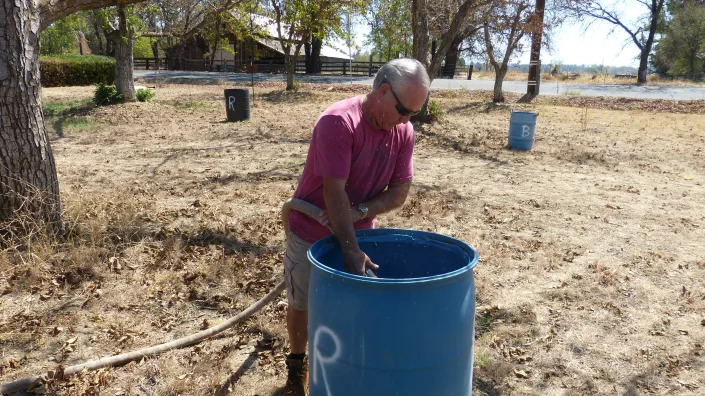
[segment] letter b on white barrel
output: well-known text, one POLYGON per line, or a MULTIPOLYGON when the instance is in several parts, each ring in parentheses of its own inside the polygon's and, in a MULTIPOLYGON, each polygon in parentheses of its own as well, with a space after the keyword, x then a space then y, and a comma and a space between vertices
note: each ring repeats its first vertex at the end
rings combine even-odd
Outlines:
POLYGON ((530 112, 511 112, 508 143, 508 147, 519 150, 531 150, 535 139, 535 130, 538 114, 530 112))

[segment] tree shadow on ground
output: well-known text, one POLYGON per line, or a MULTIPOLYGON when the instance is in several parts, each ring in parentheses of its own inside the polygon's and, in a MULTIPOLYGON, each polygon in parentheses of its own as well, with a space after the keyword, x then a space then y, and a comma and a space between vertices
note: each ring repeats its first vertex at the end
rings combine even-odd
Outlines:
POLYGON ((273 248, 236 239, 222 233, 206 229, 201 229, 197 234, 190 236, 183 236, 182 239, 185 245, 190 246, 197 246, 204 247, 213 245, 221 247, 226 254, 233 254, 243 252, 251 252, 257 254, 266 252, 270 252, 273 248))
POLYGON ((227 395, 231 393, 234 387, 242 376, 249 370, 258 359, 258 351, 254 350, 248 357, 240 366, 237 371, 230 375, 227 379, 215 392, 215 396, 223 396, 227 395))
POLYGON ((262 342, 258 341, 257 345, 247 358, 234 373, 231 374, 217 389, 214 394, 218 396, 222 396, 230 394, 239 380, 255 363, 263 352, 275 350, 276 336, 265 330, 258 327, 247 330, 250 333, 261 333, 262 338, 262 342))
MULTIPOLYGON (((662 382, 667 377, 674 379, 678 379, 677 372, 689 367, 701 367, 705 366, 705 355, 703 352, 703 347, 699 344, 695 344, 685 357, 678 356, 678 359, 673 359, 669 356, 662 359, 655 359, 644 372, 640 373, 629 378, 625 381, 624 385, 627 389, 621 396, 634 396, 646 393, 661 393, 663 390, 658 382, 662 382)), ((680 385, 691 393, 697 393, 698 384, 687 383, 677 380, 680 385)), ((676 389, 670 388, 667 393, 677 393, 676 389)))
POLYGON ((432 144, 443 149, 447 149, 466 155, 473 155, 488 162, 490 165, 499 166, 509 165, 509 162, 505 160, 501 160, 498 156, 490 155, 480 150, 481 145, 476 148, 473 145, 462 142, 459 140, 451 138, 423 128, 420 128, 417 132, 420 136, 424 136, 428 138, 432 141, 432 144))
POLYGON ((53 112, 46 110, 45 121, 48 126, 50 121, 54 134, 60 139, 65 137, 64 132, 64 125, 69 118, 76 117, 81 117, 89 115, 92 110, 96 107, 92 102, 88 102, 75 106, 53 112))
MULTIPOLYGON (((234 373, 229 376, 227 380, 220 385, 214 394, 217 395, 227 395, 234 391, 235 386, 239 380, 254 364, 263 354, 272 353, 281 350, 281 345, 277 340, 278 337, 272 333, 258 326, 254 326, 244 330, 245 332, 257 334, 261 337, 254 349, 247 358, 234 373)), ((283 395, 284 388, 282 387, 274 392, 273 395, 283 395)))
POLYGON ((274 91, 258 95, 260 99, 272 103, 286 103, 299 102, 306 103, 312 101, 317 95, 315 92, 306 90, 301 90, 297 91, 274 91))
POLYGON ((497 389, 496 385, 491 382, 493 381, 487 381, 480 378, 474 377, 473 382, 473 389, 483 396, 500 396, 501 392, 497 389))
POLYGON ((446 115, 456 115, 460 113, 463 113, 467 111, 478 111, 487 107, 488 106, 487 102, 481 101, 477 101, 475 102, 469 102, 463 105, 451 107, 446 110, 446 115))
POLYGON ((163 166, 167 163, 175 159, 177 159, 187 154, 195 153, 200 152, 205 152, 225 150, 230 149, 244 149, 249 145, 245 143, 240 144, 232 144, 224 146, 213 147, 197 148, 191 148, 171 149, 172 153, 168 154, 152 171, 152 176, 156 175, 156 172, 163 166))
POLYGON ((453 115, 461 113, 468 111, 475 111, 479 112, 488 113, 495 111, 507 111, 512 109, 508 104, 504 103, 498 103, 482 101, 472 101, 474 102, 469 102, 463 105, 451 107, 445 111, 449 115, 453 115))
MULTIPOLYGON (((258 172, 244 173, 239 173, 235 172, 225 176, 209 177, 208 182, 224 185, 239 182, 258 182, 263 180, 272 181, 293 181, 297 180, 299 176, 299 172, 285 172, 279 171, 279 168, 274 168, 258 172)), ((300 168, 297 164, 297 169, 300 168)))

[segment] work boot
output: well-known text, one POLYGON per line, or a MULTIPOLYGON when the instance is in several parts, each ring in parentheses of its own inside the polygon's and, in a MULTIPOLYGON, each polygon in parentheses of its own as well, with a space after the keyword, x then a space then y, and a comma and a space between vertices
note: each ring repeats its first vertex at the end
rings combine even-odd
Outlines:
POLYGON ((286 360, 286 364, 288 372, 288 376, 284 391, 284 395, 289 396, 304 396, 308 395, 308 362, 306 358, 302 359, 288 358, 286 360))

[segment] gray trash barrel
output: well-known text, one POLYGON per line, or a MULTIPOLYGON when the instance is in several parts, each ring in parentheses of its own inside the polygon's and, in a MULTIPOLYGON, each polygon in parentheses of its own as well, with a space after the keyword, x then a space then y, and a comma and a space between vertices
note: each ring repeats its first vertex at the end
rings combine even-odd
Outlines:
POLYGON ((250 115, 249 100, 249 91, 246 89, 224 89, 227 120, 230 122, 249 120, 250 115))

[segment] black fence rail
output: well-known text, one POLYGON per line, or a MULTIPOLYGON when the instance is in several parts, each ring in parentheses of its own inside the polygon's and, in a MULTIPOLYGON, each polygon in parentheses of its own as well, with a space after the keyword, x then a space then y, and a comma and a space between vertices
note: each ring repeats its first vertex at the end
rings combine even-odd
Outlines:
POLYGON ((462 65, 458 65, 454 67, 450 66, 442 66, 436 78, 445 79, 464 79, 471 80, 474 69, 473 65, 466 66, 462 65))
MULTIPOLYGON (((234 73, 257 73, 280 74, 285 73, 285 67, 283 59, 263 59, 252 61, 226 60, 214 60, 211 67, 211 59, 179 59, 175 64, 174 70, 223 72, 234 73)), ((322 60, 320 66, 320 74, 366 76, 373 77, 384 62, 354 61, 340 61, 322 60)), ((134 68, 142 70, 168 70, 170 63, 168 58, 134 58, 134 68)), ((447 78, 472 79, 473 65, 465 66, 458 65, 454 67, 450 66, 443 66, 439 72, 438 78, 447 78)), ((297 60, 296 74, 306 74, 306 65, 304 59, 297 60)))
POLYGON ((166 70, 167 64, 168 64, 167 59, 163 58, 133 58, 134 65, 134 69, 147 70, 166 70))
MULTIPOLYGON (((193 71, 206 71, 240 73, 261 73, 282 74, 286 71, 283 59, 266 59, 253 61, 225 60, 213 60, 211 68, 211 59, 179 59, 174 69, 193 71)), ((362 75, 373 76, 384 63, 380 62, 340 61, 321 61, 320 74, 353 75, 362 75)), ((168 70, 170 63, 168 58, 134 58, 134 68, 142 70, 168 70)), ((304 60, 298 60, 295 73, 300 74, 306 73, 306 65, 304 60)))

